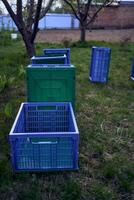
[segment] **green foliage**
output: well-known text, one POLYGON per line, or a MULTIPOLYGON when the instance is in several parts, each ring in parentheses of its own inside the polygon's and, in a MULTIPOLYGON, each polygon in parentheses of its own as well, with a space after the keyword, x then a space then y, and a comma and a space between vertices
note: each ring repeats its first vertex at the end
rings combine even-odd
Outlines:
POLYGON ((120 190, 129 192, 133 190, 134 170, 133 172, 134 166, 134 164, 130 162, 126 163, 125 162, 123 159, 119 158, 119 155, 115 156, 114 156, 109 159, 105 160, 101 165, 101 171, 103 175, 106 179, 115 180, 118 185, 118 187, 120 190))
POLYGON ((4 90, 7 86, 8 85, 8 81, 5 75, 4 76, 0 76, 0 92, 4 91, 4 90))
POLYGON ((116 200, 117 198, 116 194, 115 194, 110 190, 111 189, 101 183, 96 183, 92 185, 90 189, 91 196, 92 194, 94 198, 92 199, 99 200, 116 200))
POLYGON ((41 195, 40 189, 38 185, 35 183, 33 183, 29 185, 28 188, 26 188, 24 187, 21 192, 17 195, 17 199, 20 200, 25 200, 23 199, 28 200, 32 200, 30 199, 35 200, 42 200, 41 195))
POLYGON ((4 112, 7 118, 11 118, 12 114, 12 109, 13 111, 12 106, 12 104, 10 102, 6 104, 5 107, 4 112))
POLYGON ((89 46, 89 42, 85 41, 86 42, 77 41, 79 42, 73 42, 71 45, 71 47, 82 48, 90 47, 89 46))
POLYGON ((2 75, 4 76, 0 76, 0 92, 2 92, 8 87, 9 87, 15 83, 15 77, 13 77, 7 78, 6 75, 2 75))
POLYGON ((64 47, 67 48, 69 48, 71 44, 71 42, 68 38, 64 38, 62 42, 64 47))
POLYGON ((120 45, 120 50, 123 51, 128 51, 128 47, 130 43, 130 37, 124 37, 121 42, 120 45))
POLYGON ((20 78, 24 78, 26 74, 26 71, 24 66, 22 65, 20 66, 19 67, 19 71, 18 75, 20 78))
POLYGON ((62 196, 62 200, 79 200, 81 195, 81 191, 80 184, 79 186, 77 182, 73 180, 70 180, 66 182, 64 189, 61 195, 62 196))
POLYGON ((11 36, 9 31, 3 30, 1 31, 0 32, 0 46, 7 46, 11 44, 11 36))

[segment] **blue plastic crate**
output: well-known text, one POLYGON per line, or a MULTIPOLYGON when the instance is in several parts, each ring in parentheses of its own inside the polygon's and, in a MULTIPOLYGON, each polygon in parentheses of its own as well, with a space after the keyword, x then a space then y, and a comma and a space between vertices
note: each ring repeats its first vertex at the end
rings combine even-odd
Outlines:
POLYGON ((51 49, 43 49, 44 55, 47 56, 52 56, 50 55, 54 56, 52 55, 58 56, 56 55, 61 55, 65 54, 67 57, 67 64, 70 64, 70 48, 55 48, 57 49, 53 48, 49 48, 51 49))
POLYGON ((15 171, 31 171, 54 170, 74 170, 78 169, 78 152, 79 134, 72 107, 70 103, 22 103, 10 133, 9 135, 9 139, 11 147, 11 155, 13 167, 15 171))
POLYGON ((134 80, 134 59, 133 57, 132 68, 131 75, 131 79, 134 80))
POLYGON ((108 77, 110 61, 111 50, 110 48, 100 47, 94 47, 92 48, 91 63, 90 68, 89 79, 93 82, 99 82, 104 83, 108 81, 108 77))
POLYGON ((31 59, 31 64, 34 65, 42 65, 40 64, 45 65, 43 64, 48 65, 63 65, 61 66, 65 65, 69 65, 67 63, 67 57, 66 55, 62 55, 62 56, 44 57, 46 56, 33 56, 31 59))

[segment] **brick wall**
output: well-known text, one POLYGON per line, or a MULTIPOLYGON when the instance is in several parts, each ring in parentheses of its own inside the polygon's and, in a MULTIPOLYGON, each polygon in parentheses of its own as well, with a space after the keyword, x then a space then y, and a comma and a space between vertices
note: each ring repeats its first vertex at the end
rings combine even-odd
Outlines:
POLYGON ((128 6, 130 5, 121 5, 119 6, 111 6, 103 8, 96 19, 92 26, 94 27, 92 28, 134 28, 134 5, 128 6))

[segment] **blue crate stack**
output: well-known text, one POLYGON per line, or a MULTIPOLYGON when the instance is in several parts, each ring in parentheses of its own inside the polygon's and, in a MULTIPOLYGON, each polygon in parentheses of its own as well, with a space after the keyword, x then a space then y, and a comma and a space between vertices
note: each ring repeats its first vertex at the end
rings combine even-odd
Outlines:
POLYGON ((70 49, 68 48, 60 48, 54 49, 55 48, 51 49, 43 49, 44 55, 47 56, 51 55, 51 54, 55 55, 59 54, 60 55, 64 55, 62 54, 66 55, 67 59, 67 64, 71 65, 70 64, 70 49))
POLYGON ((131 79, 134 80, 134 57, 133 59, 132 66, 131 75, 131 79))
POLYGON ((110 61, 111 50, 110 48, 102 47, 92 47, 92 51, 91 60, 89 76, 90 81, 95 82, 106 83, 108 81, 108 77, 110 61))
MULTIPOLYGON (((11 157, 13 170, 17 172, 26 171, 46 171, 69 170, 78 170, 78 153, 79 137, 79 133, 72 105, 70 102, 26 102, 22 103, 19 110, 13 125, 9 134, 9 140, 11 148, 11 157)), ((54 49, 52 54, 61 54, 65 54, 67 64, 70 63, 70 49, 54 49)), ((32 61, 33 65, 37 62, 33 57, 32 61)), ((47 49, 47 53, 51 52, 51 49, 47 49)))

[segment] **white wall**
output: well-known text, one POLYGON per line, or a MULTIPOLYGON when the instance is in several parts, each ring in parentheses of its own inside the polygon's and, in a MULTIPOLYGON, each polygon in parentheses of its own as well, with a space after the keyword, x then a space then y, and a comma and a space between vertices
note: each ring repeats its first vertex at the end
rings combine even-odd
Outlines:
POLYGON ((42 29, 54 29, 52 28, 59 29, 64 29, 79 28, 79 21, 71 15, 69 14, 47 14, 45 17, 40 20, 39 24, 39 28, 42 29), (73 28, 72 25, 72 23, 73 24, 73 28), (73 23, 72 22, 73 19, 73 23))
MULTIPOLYGON (((43 30, 44 29, 64 29, 79 28, 79 21, 73 16, 69 14, 47 14, 46 16, 39 21, 39 29, 43 30)), ((0 29, 4 26, 5 29, 10 29, 10 30, 14 29, 18 29, 17 28, 14 23, 10 16, 2 15, 0 17, 0 29)))
POLYGON ((55 14, 49 14, 45 16, 46 20, 45 18, 46 22, 46 28, 58 28, 56 29, 60 28, 64 28, 68 29, 66 28, 71 28, 71 15, 67 15, 55 14))

